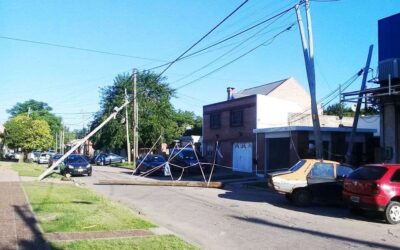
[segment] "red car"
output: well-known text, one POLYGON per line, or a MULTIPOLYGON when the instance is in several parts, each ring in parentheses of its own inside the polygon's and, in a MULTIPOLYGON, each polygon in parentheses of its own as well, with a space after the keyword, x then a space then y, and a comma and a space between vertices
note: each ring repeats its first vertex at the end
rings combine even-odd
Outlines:
POLYGON ((344 181, 343 198, 349 205, 352 212, 362 211, 367 210, 384 212, 384 216, 388 223, 392 224, 396 224, 400 223, 400 164, 375 164, 373 165, 366 165, 357 169, 348 176, 344 181))

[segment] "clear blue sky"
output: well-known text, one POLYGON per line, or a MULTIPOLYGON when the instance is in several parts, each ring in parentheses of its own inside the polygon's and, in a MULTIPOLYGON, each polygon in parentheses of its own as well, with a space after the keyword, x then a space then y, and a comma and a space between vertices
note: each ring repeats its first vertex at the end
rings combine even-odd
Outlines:
MULTIPOLYGON (((46 1, 0 0, 0 36, 5 36, 112 52, 162 60, 170 60, 175 58, 242 2, 242 0, 123 0, 112 1, 98 0, 46 1)), ((98 111, 99 89, 111 84, 117 74, 129 71, 134 67, 144 69, 160 64, 160 62, 92 53, 0 39, 0 122, 5 122, 8 117, 6 111, 16 103, 31 99, 47 102, 69 127, 78 128, 90 121, 90 114, 75 115, 63 113, 82 113, 98 111)), ((377 20, 400 12, 400 0, 342 0, 331 2, 310 2, 314 29, 317 84, 317 96, 322 97, 345 81, 365 64, 369 44, 375 45, 372 67, 377 67, 377 20)), ((308 90, 299 33, 296 24, 295 29, 276 38, 271 45, 260 48, 243 58, 210 76, 179 90, 173 102, 176 108, 192 111, 201 116, 203 105, 226 100, 226 87, 230 86, 242 89, 293 76, 308 90)), ((173 88, 189 82, 215 69, 269 38, 295 21, 295 12, 291 12, 260 32, 263 27, 224 44, 223 48, 175 64, 165 74, 173 88), (177 82, 180 78, 210 62, 256 32, 260 33, 234 52, 192 76, 177 82)), ((294 4, 294 0, 250 0, 242 9, 195 48, 202 48, 271 15, 278 10, 294 4)), ((352 88, 359 88, 360 80, 352 88)))

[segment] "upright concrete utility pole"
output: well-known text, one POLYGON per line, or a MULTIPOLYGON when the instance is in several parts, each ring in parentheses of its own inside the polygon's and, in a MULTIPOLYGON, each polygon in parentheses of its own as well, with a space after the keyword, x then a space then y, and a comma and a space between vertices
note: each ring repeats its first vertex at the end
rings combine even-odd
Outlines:
MULTIPOLYGON (((131 149, 129 135, 129 126, 128 111, 128 107, 129 106, 125 107, 125 116, 126 132, 127 150, 128 163, 130 164, 131 162, 131 149)), ((127 103, 128 99, 127 90, 125 87, 125 100, 127 103)))
POLYGON ((132 124, 133 134, 133 141, 134 145, 133 154, 133 160, 134 162, 137 158, 138 154, 138 137, 137 131, 138 125, 138 118, 137 113, 138 115, 137 108, 138 108, 137 101, 137 70, 135 69, 133 69, 133 75, 132 79, 133 83, 133 99, 132 103, 133 107, 133 120, 132 124))
POLYGON ((55 150, 57 154, 58 152, 58 137, 56 132, 55 137, 55 150))
POLYGON ((351 133, 347 151, 345 158, 346 158, 346 163, 350 164, 352 160, 352 153, 354 141, 355 136, 358 123, 363 96, 362 92, 366 89, 366 83, 370 65, 373 49, 373 45, 370 45, 367 59, 366 64, 363 70, 363 77, 360 92, 358 96, 357 104, 351 133))
POLYGON ((314 136, 316 152, 316 159, 323 159, 323 148, 321 132, 318 111, 316 97, 316 83, 314 61, 313 36, 310 10, 309 1, 305 0, 305 7, 307 20, 308 42, 308 46, 307 43, 302 20, 299 5, 296 5, 296 12, 300 34, 302 43, 307 75, 309 85, 311 101, 311 112, 314 132, 314 136))
POLYGON ((61 153, 64 154, 64 143, 65 141, 64 136, 65 134, 64 127, 63 125, 62 132, 61 147, 61 153))

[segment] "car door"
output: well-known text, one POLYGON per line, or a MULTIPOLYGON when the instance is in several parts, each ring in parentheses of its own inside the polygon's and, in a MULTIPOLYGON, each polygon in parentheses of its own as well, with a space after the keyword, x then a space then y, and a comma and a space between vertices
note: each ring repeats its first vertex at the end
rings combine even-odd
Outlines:
POLYGON ((314 199, 318 201, 327 202, 334 198, 332 197, 334 193, 336 181, 335 180, 334 163, 319 162, 315 162, 313 166, 307 177, 307 183, 308 187, 312 192, 314 199))

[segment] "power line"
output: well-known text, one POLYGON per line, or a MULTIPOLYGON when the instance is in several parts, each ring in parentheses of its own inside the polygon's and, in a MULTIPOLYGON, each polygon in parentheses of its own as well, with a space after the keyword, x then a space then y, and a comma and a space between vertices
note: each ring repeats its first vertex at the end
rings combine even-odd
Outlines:
POLYGON ((28 43, 37 44, 55 47, 69 49, 83 51, 101 54, 116 56, 131 58, 150 61, 162 62, 166 62, 166 60, 157 59, 144 57, 137 56, 125 54, 111 52, 92 49, 79 47, 72 46, 59 44, 46 42, 31 40, 12 37, 4 36, 0 36, 0 39, 9 40, 28 43))
POLYGON ((173 64, 179 60, 188 52, 194 47, 207 37, 210 34, 221 25, 235 13, 250 0, 246 0, 243 2, 233 11, 221 21, 209 31, 204 35, 196 42, 186 50, 174 60, 168 64, 166 68, 159 74, 159 77, 161 77, 173 64))
MULTIPOLYGON (((192 57, 192 56, 209 49, 229 40, 230 40, 259 26, 273 19, 285 14, 291 10, 296 6, 293 6, 289 8, 282 11, 277 14, 262 21, 245 29, 230 36, 210 45, 203 48, 187 55, 179 58, 180 61, 187 58, 192 57)), ((168 65, 172 62, 168 62, 170 63, 165 63, 148 69, 149 71, 157 69, 168 65)), ((174 60, 173 62, 174 62, 178 61, 179 60, 174 60)))
POLYGON ((225 64, 204 75, 178 87, 175 89, 177 90, 192 84, 200 80, 205 78, 214 73, 231 64, 235 62, 240 59, 249 54, 255 50, 263 46, 266 46, 272 43, 274 39, 285 32, 289 31, 294 25, 293 23, 292 25, 275 35, 275 36, 260 44, 248 51, 239 56, 225 64))

